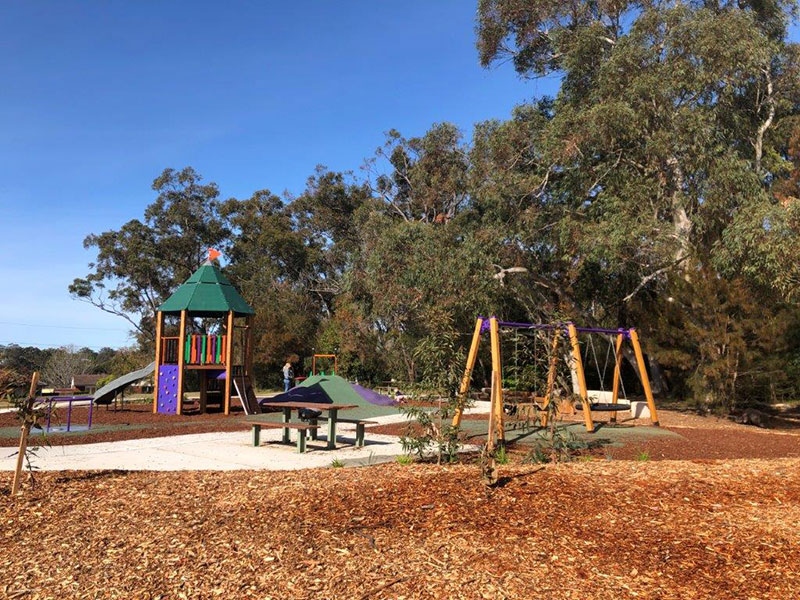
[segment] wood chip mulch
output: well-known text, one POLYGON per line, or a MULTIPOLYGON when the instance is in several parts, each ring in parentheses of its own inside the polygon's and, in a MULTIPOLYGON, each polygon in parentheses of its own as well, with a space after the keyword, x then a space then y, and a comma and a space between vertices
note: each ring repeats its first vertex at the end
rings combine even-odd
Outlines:
POLYGON ((37 487, 18 498, 0 495, 0 586, 1 598, 275 598, 356 598, 542 598, 609 599, 632 598, 797 598, 800 582, 800 459, 692 463, 675 461, 637 463, 620 461, 501 467, 501 485, 491 491, 484 487, 475 466, 384 465, 349 469, 323 469, 294 472, 119 472, 40 474, 37 487))

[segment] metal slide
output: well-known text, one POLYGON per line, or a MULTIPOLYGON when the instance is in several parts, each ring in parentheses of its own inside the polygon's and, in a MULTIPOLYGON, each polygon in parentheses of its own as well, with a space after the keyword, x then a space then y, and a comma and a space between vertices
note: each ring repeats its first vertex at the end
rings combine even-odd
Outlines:
POLYGON ((155 361, 143 368, 132 372, 115 379, 96 391, 93 397, 94 404, 107 404, 113 401, 114 395, 123 388, 153 373, 155 368, 155 361))

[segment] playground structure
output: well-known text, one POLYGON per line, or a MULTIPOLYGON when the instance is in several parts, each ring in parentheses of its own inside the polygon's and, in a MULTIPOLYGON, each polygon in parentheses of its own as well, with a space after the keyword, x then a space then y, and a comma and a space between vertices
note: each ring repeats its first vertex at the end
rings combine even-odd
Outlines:
POLYGON ((579 398, 587 432, 595 432, 595 427, 592 412, 611 412, 612 420, 616 419, 616 412, 631 410, 631 402, 620 403, 621 373, 621 361, 625 340, 631 343, 636 362, 636 366, 653 425, 658 426, 659 422, 643 354, 636 329, 632 328, 609 329, 605 328, 579 327, 573 323, 559 324, 536 324, 499 321, 495 316, 488 318, 478 317, 474 331, 464 374, 459 391, 460 404, 451 423, 455 427, 460 425, 465 399, 468 394, 482 336, 486 332, 490 332, 491 356, 492 362, 489 425, 487 443, 490 448, 505 441, 503 387, 503 366, 500 339, 500 328, 549 332, 551 336, 549 346, 546 388, 543 396, 535 397, 533 402, 542 413, 541 417, 543 426, 547 421, 548 407, 553 400, 559 359, 559 346, 563 337, 568 343, 568 350, 565 354, 579 398), (599 393, 588 390, 579 336, 581 334, 602 334, 613 338, 614 356, 613 379, 610 402, 597 401, 606 399, 605 389, 599 393))
POLYGON ((317 367, 317 359, 333 359, 333 369, 332 374, 336 375, 338 371, 338 360, 336 354, 313 354, 312 359, 312 367, 311 376, 314 376, 318 374, 317 367))
POLYGON ((94 393, 93 398, 94 403, 99 404, 104 404, 108 407, 112 402, 116 411, 117 399, 121 399, 124 407, 124 391, 126 387, 153 374, 155 367, 155 361, 141 369, 128 373, 117 378, 104 385, 94 393))
POLYGON ((201 413, 206 412, 209 395, 218 397, 224 413, 228 415, 234 390, 239 398, 246 414, 259 413, 260 409, 252 385, 252 324, 254 312, 213 261, 220 255, 216 250, 209 250, 209 259, 157 309, 156 322, 155 369, 153 413, 183 415, 185 407, 184 395, 188 372, 196 373, 199 380, 199 408, 201 413), (165 335, 171 325, 174 335, 165 335))
POLYGON ((44 430, 48 433, 54 431, 58 433, 76 431, 86 431, 91 429, 93 414, 93 396, 49 396, 36 398, 36 404, 41 405, 47 405, 46 414, 46 422, 44 430), (75 402, 88 403, 88 420, 86 425, 72 426, 72 419, 73 405, 75 402), (52 425, 52 418, 54 403, 55 405, 67 403, 67 409, 66 422, 64 426, 59 425, 57 426, 52 425))

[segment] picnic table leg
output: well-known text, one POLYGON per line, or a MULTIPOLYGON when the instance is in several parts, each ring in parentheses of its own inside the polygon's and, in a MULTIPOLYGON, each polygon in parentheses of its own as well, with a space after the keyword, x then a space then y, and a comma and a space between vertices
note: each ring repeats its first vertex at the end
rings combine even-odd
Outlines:
MULTIPOLYGON (((318 436, 318 430, 315 428, 310 430, 310 435, 312 440, 317 440, 318 436)), ((314 419, 310 419, 310 424, 316 427, 318 424, 318 419, 316 418, 312 418, 314 419)))
MULTIPOLYGON (((288 444, 290 443, 290 429, 287 427, 283 427, 283 435, 282 439, 283 443, 288 444)), ((283 423, 289 423, 291 419, 291 408, 283 408, 283 423)))
POLYGON ((305 453, 306 449, 306 431, 303 429, 299 429, 297 432, 298 437, 297 438, 297 449, 298 453, 305 453))
POLYGON ((254 424, 252 427, 252 436, 253 446, 257 448, 260 444, 260 438, 261 424, 254 424))
POLYGON ((328 430, 327 449, 335 449, 336 445, 336 425, 338 409, 332 409, 329 411, 328 426, 328 430))
POLYGON ((365 423, 357 423, 356 428, 356 447, 363 447, 365 443, 365 423))

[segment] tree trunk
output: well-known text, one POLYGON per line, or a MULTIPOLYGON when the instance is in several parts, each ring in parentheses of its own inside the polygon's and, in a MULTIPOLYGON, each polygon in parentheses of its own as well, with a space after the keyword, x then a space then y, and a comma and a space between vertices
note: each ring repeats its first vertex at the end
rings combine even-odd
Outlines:
POLYGON ((674 261, 681 267, 685 281, 690 281, 689 271, 690 267, 689 261, 686 260, 690 253, 691 246, 690 239, 692 228, 692 223, 683 202, 683 190, 685 183, 685 178, 677 157, 672 156, 667 159, 667 164, 671 172, 671 182, 670 201, 672 214, 673 232, 677 245, 674 255, 674 261))

